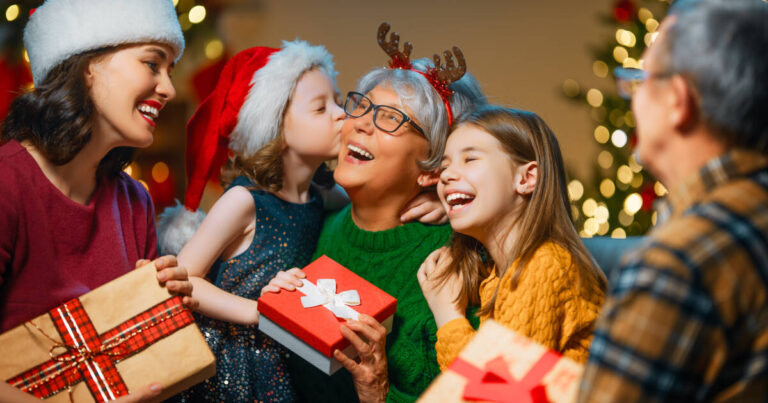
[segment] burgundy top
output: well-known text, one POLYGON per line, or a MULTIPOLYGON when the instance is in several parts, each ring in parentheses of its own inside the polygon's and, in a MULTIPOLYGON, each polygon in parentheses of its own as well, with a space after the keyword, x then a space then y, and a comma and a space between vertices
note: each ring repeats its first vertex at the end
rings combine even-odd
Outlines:
POLYGON ((57 305, 87 292, 132 270, 139 258, 153 259, 157 257, 157 251, 154 212, 150 196, 141 184, 122 172, 117 179, 101 179, 89 204, 81 205, 68 198, 49 181, 30 154, 15 140, 0 146, 0 332, 10 329, 51 309, 57 305))

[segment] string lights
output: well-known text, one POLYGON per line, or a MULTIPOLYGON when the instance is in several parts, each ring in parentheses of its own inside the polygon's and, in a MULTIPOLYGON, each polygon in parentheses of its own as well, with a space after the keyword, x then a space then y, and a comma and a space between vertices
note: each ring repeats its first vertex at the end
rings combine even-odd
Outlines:
POLYGON ((591 181, 571 180, 568 185, 568 192, 573 204, 572 215, 582 237, 609 236, 616 238, 643 234, 655 223, 656 215, 652 208, 654 199, 666 195, 666 190, 662 184, 651 178, 634 156, 635 138, 635 120, 628 101, 619 97, 616 89, 612 72, 615 67, 643 68, 642 56, 646 47, 652 44, 658 34, 659 22, 663 17, 669 4, 668 0, 616 0, 610 18, 604 19, 613 25, 612 35, 601 45, 595 48, 595 58, 591 65, 591 71, 595 77, 605 80, 602 86, 584 86, 574 79, 565 79, 562 88, 564 96, 585 103, 595 124, 592 136, 601 149, 598 153, 591 181))

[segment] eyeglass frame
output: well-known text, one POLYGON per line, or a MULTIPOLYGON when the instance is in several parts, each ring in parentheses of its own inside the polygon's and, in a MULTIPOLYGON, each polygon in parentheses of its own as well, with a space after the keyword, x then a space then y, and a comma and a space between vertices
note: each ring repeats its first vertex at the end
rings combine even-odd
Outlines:
POLYGON ((650 79, 665 79, 673 76, 677 73, 672 72, 652 73, 646 70, 637 68, 632 68, 616 67, 614 70, 614 76, 616 80, 619 93, 620 96, 625 99, 630 100, 635 93, 639 85, 650 79), (622 90, 622 82, 628 83, 632 86, 628 94, 622 90))
POLYGON ((372 121, 375 127, 383 131, 392 135, 406 123, 408 123, 423 136, 427 137, 422 128, 411 118, 407 114, 396 108, 388 105, 378 105, 373 103, 368 97, 361 93, 354 91, 348 91, 343 107, 345 113, 348 117, 359 118, 364 116, 373 110, 373 116, 372 121), (378 126, 376 117, 378 113, 379 108, 386 108, 391 109, 401 114, 404 119, 400 122, 396 128, 390 131, 378 126), (360 115, 356 116, 347 111, 347 105, 352 95, 360 96, 363 99, 367 100, 369 104, 368 108, 360 115))

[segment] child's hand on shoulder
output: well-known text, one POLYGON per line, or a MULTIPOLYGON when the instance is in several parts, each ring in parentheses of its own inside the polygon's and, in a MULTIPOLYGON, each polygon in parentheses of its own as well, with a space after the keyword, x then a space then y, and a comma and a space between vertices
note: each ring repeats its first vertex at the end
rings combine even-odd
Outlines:
POLYGON ((303 285, 301 279, 306 277, 305 273, 299 268, 293 268, 286 271, 279 271, 275 277, 271 279, 269 283, 261 291, 260 295, 263 295, 268 292, 278 293, 283 289, 291 291, 303 285))
POLYGON ((432 252, 421 266, 417 273, 418 280, 425 298, 435 318, 436 323, 439 328, 446 323, 454 319, 464 317, 465 306, 459 306, 456 301, 462 289, 462 276, 458 273, 443 274, 448 270, 452 262, 450 251, 446 246, 432 252))
POLYGON ((404 223, 416 220, 423 223, 436 225, 446 223, 448 220, 447 214, 436 192, 425 192, 421 193, 412 199, 405 207, 399 220, 404 223))

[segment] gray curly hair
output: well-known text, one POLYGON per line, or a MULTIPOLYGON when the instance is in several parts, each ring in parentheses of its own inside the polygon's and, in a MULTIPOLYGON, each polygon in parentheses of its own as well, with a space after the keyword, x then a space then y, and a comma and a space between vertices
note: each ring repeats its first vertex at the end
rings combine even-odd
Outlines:
MULTIPOLYGON (((429 171, 438 167, 444 151, 449 125, 447 112, 441 97, 424 76, 413 71, 400 69, 378 68, 371 71, 361 78, 357 87, 358 92, 366 94, 378 86, 384 86, 392 89, 398 96, 402 105, 408 108, 416 116, 411 116, 423 130, 430 146, 427 160, 418 162, 422 170, 429 171)), ((448 86, 455 92, 450 101, 452 113, 455 118, 475 107, 488 103, 479 83, 470 73, 466 73, 462 78, 448 86)), ((434 65, 431 60, 424 58, 411 61, 414 69, 425 72, 434 65)))

